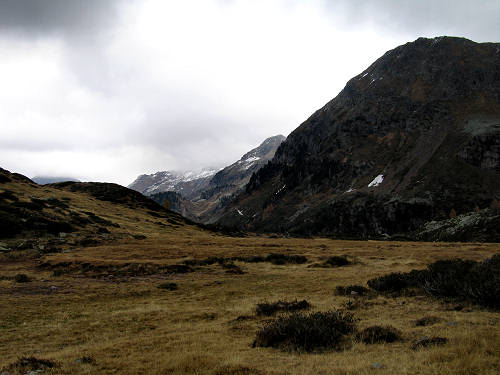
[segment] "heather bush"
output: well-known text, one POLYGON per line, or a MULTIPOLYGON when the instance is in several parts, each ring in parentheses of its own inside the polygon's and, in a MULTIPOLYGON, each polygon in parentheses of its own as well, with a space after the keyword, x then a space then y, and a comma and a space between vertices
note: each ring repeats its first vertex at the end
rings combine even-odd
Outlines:
POLYGON ((279 348, 285 350, 292 350, 308 352, 328 349, 341 350, 347 345, 346 336, 355 332, 356 328, 356 320, 352 314, 348 312, 338 311, 329 311, 325 312, 317 312, 306 314, 298 312, 285 316, 280 316, 275 320, 267 324, 258 331, 253 346, 256 347, 270 347, 279 348))
POLYGON ((356 339, 366 344, 384 343, 391 343, 401 339, 401 332, 395 328, 391 326, 372 326, 364 329, 356 334, 356 339))

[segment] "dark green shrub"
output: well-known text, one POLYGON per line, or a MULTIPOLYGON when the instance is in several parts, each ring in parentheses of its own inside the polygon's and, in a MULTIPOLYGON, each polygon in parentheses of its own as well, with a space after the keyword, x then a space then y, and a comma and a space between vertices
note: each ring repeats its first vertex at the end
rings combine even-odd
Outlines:
POLYGON ((289 255, 277 253, 273 253, 268 255, 265 259, 265 261, 269 262, 276 265, 281 265, 289 263, 298 264, 302 264, 307 262, 307 258, 305 256, 297 255, 289 255))
POLYGON ((391 326, 372 326, 362 330, 356 335, 356 339, 366 344, 384 343, 391 343, 401 339, 401 332, 395 328, 391 326))
POLYGON ((212 265, 217 263, 222 264, 224 263, 228 260, 222 257, 212 256, 204 259, 197 259, 187 260, 183 261, 183 264, 190 266, 201 266, 212 265))
POLYGON ((346 258, 348 257, 345 256, 330 256, 324 263, 324 265, 334 267, 338 267, 348 265, 352 263, 346 258))
POLYGON ((256 315, 270 316, 278 312, 289 312, 301 310, 309 308, 311 305, 305 300, 300 301, 296 300, 292 301, 284 301, 280 300, 272 303, 265 302, 257 304, 256 309, 256 315))
POLYGON ((335 294, 338 295, 344 295, 342 296, 349 295, 347 296, 354 295, 358 295, 362 296, 368 294, 369 290, 369 289, 360 285, 351 285, 347 286, 337 286, 335 290, 335 294))
POLYGON ((253 263, 265 262, 266 260, 266 258, 262 256, 257 255, 257 256, 238 257, 235 257, 232 259, 244 262, 253 263))
POLYGON ((380 292, 399 292, 409 287, 409 284, 406 275, 402 273, 392 273, 372 279, 367 282, 368 286, 373 289, 380 292))
POLYGON ((356 320, 352 314, 348 312, 338 311, 330 311, 326 312, 317 312, 308 314, 298 313, 279 317, 275 320, 267 324, 257 332, 253 347, 269 347, 280 348, 284 350, 293 350, 309 352, 316 350, 322 350, 326 349, 341 350, 346 345, 345 336, 355 332, 356 326, 356 320))
POLYGON ((171 291, 176 290, 178 289, 178 285, 175 283, 171 282, 168 282, 158 285, 159 290, 160 289, 169 290, 171 291))
POLYGON ((500 254, 497 254, 481 262, 460 259, 442 260, 430 264, 426 270, 414 270, 408 273, 393 273, 369 280, 368 284, 371 288, 380 292, 400 292, 409 288, 414 288, 422 290, 435 297, 455 298, 488 307, 498 309, 500 308, 500 254))
POLYGON ((24 283, 29 282, 32 280, 25 274, 18 274, 14 276, 14 281, 18 283, 24 283))

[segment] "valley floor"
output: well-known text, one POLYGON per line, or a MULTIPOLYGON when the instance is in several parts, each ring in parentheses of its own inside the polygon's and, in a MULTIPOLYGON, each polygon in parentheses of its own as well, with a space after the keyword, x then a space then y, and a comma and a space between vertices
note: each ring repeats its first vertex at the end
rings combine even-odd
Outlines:
POLYGON ((414 243, 408 242, 339 241, 325 239, 293 239, 258 237, 235 238, 194 231, 151 235, 145 240, 131 240, 43 255, 25 251, 0 254, 0 369, 14 374, 36 369, 22 366, 19 358, 26 357, 51 360, 55 367, 39 366, 47 374, 291 374, 465 374, 500 374, 500 313, 471 305, 433 299, 423 295, 355 297, 334 295, 336 286, 356 284, 366 285, 368 279, 392 272, 419 269, 438 259, 458 258, 482 260, 500 251, 499 244, 414 243), (256 317, 255 312, 256 303, 271 301, 305 299, 312 305, 310 311, 324 311, 349 307, 358 320, 358 328, 374 325, 391 325, 403 332, 403 341, 371 345, 355 342, 343 351, 328 351, 312 354, 283 351, 271 348, 251 348, 256 332, 270 317, 256 317), (191 259, 205 259, 212 256, 223 257, 266 255, 272 253, 303 255, 308 259, 307 263, 278 265, 267 262, 254 263, 234 261, 234 267, 222 267, 219 263, 192 266, 189 270, 169 267, 191 259), (347 255, 353 264, 341 267, 325 268, 309 267, 333 255, 347 255), (449 339, 446 345, 412 350, 412 343, 425 336, 440 336, 449 339), (439 317, 439 322, 429 326, 416 326, 415 321, 426 316, 439 317), (31 282, 15 282, 16 274, 26 274, 31 282), (177 290, 160 289, 159 284, 176 283, 177 290))

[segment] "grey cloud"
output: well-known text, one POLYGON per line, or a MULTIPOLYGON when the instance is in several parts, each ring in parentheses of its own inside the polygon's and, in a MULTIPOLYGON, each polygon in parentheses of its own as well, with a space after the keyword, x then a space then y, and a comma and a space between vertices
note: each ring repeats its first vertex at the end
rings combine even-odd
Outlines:
POLYGON ((4 32, 10 32, 26 34, 37 36, 54 33, 66 35, 87 33, 92 32, 113 22, 116 15, 116 7, 124 0, 0 0, 0 30, 4 32))
POLYGON ((348 0, 334 1, 322 0, 323 6, 334 17, 340 15, 346 25, 354 28, 358 26, 371 25, 391 33, 397 32, 411 36, 430 34, 436 36, 444 34, 456 36, 463 36, 479 42, 492 41, 498 41, 500 33, 500 2, 496 0, 487 0, 479 2, 467 0, 373 0, 369 1, 363 0, 348 0))

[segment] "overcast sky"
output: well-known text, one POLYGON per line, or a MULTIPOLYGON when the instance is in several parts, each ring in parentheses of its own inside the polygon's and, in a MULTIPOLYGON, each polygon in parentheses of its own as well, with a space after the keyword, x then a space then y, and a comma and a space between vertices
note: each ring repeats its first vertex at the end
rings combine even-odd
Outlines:
POLYGON ((0 0, 0 167, 27 175, 64 175, 86 180, 116 182, 127 186, 140 174, 163 170, 184 169, 227 165, 271 135, 290 133, 314 111, 336 96, 350 78, 360 73, 386 51, 421 36, 432 37, 442 35, 463 36, 479 42, 500 41, 500 0, 467 1, 411 0, 124 0, 0 0))

